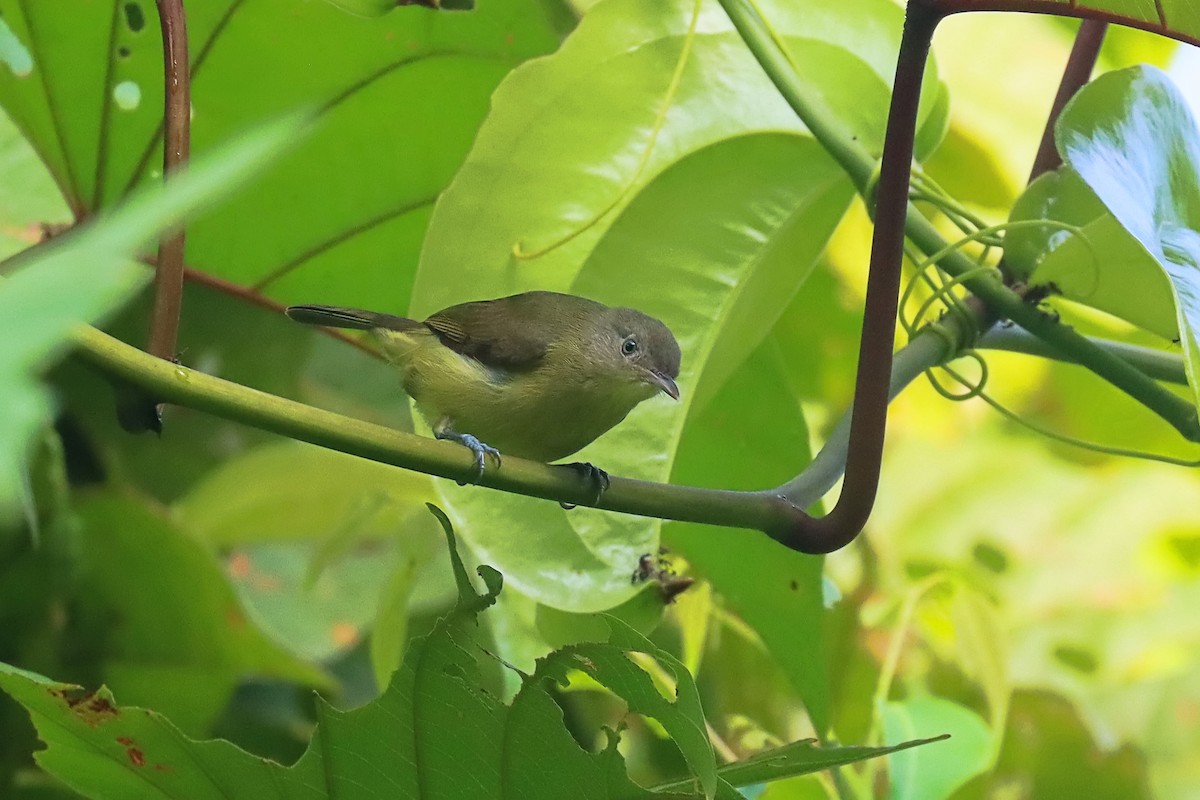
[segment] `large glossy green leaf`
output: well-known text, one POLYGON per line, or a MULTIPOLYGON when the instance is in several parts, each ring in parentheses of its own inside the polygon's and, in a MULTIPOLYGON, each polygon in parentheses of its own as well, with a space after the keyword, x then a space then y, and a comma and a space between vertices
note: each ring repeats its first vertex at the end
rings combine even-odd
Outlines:
POLYGON ((1018 260, 1034 283, 1057 285, 1069 297, 1110 312, 1182 344, 1189 379, 1196 402, 1200 404, 1200 183, 1200 134, 1183 98, 1163 73, 1152 67, 1137 67, 1106 74, 1082 89, 1064 110, 1056 129, 1056 139, 1066 165, 1058 175, 1038 181, 1014 211, 1014 217, 1035 219, 1044 216, 1084 226, 1083 240, 1052 230, 1037 237, 1025 237, 1017 243, 1018 260))
MULTIPOLYGON (((804 701, 817 731, 825 731, 830 717, 824 610, 821 583, 823 558, 792 552, 759 532, 671 522, 664 527, 664 540, 672 550, 684 556, 696 572, 712 581, 731 606, 760 636, 804 701)), ((784 359, 776 334, 763 343, 721 389, 707 407, 695 410, 685 429, 672 479, 681 483, 738 489, 752 489, 781 484, 809 460, 809 433, 800 409, 787 383, 784 359)))
MULTIPOLYGON (((612 0, 595 5, 557 54, 514 70, 496 92, 493 107, 466 162, 435 210, 416 282, 411 311, 417 317, 456 302, 535 288, 569 291, 613 304, 633 305, 666 321, 682 344, 684 401, 677 409, 653 400, 579 456, 620 474, 666 480, 686 409, 694 402, 705 403, 767 333, 802 282, 849 197, 849 183, 793 116, 715 3, 680 0, 662 5, 612 0)), ((640 556, 657 548, 657 524, 576 510, 569 514, 537 501, 450 490, 444 496, 478 553, 501 567, 517 589, 548 605, 582 612, 610 607, 631 595, 628 577, 640 556)), ((816 91, 867 147, 879 149, 899 21, 897 8, 874 0, 850 3, 769 4, 765 10, 816 91)), ((932 128, 940 135, 943 118, 929 117, 932 128)))
MULTIPOLYGON (((492 111, 451 191, 440 200, 423 254, 411 311, 420 315, 486 291, 503 292, 531 286, 566 289, 619 211, 661 170, 700 148, 746 133, 788 131, 801 136, 805 130, 770 83, 716 3, 682 0, 649 6, 627 0, 598 3, 556 55, 516 69, 497 90, 492 111), (514 258, 515 247, 526 253, 540 253, 536 258, 514 258)), ((769 3, 763 9, 791 49, 803 75, 867 148, 880 150, 900 21, 900 9, 880 0, 856 0, 850 4, 820 1, 798 5, 769 3)), ((927 109, 940 87, 930 78, 927 109)), ((793 182, 795 174, 780 174, 780 185, 793 182)), ((940 132, 944 119, 929 123, 940 132)))
MULTIPOLYGON (((1080 25, 1078 19, 1045 15, 983 13, 957 14, 939 31, 934 48, 940 72, 953 98, 951 126, 943 145, 922 166, 956 199, 983 213, 984 218, 997 219, 1006 214, 1028 183, 1029 170, 1058 85, 1052 77, 1060 74, 1080 25)), ((1149 62, 1165 68, 1178 43, 1158 34, 1109 24, 1099 55, 1095 74, 1149 62)))
POLYGON ((440 798, 480 797, 558 800, 566 796, 594 799, 736 797, 726 784, 719 785, 694 683, 678 661, 620 622, 612 619, 610 642, 574 645, 542 661, 509 708, 479 685, 479 659, 486 657, 473 639, 477 615, 493 603, 501 585, 499 574, 484 566, 478 571, 489 589, 483 595, 474 590, 459 558, 452 556, 460 595, 456 609, 413 646, 384 696, 362 708, 344 713, 321 703, 318 727, 307 753, 290 769, 256 757, 221 741, 190 741, 160 714, 117 706, 107 688, 93 694, 0 664, 0 686, 29 710, 49 748, 38 755, 41 765, 87 795, 177 798, 314 798, 330 796, 440 798), (674 735, 703 790, 653 793, 629 781, 613 733, 609 747, 597 755, 582 750, 568 732, 550 690, 573 670, 582 671, 623 697, 635 712, 653 714, 674 735), (657 660, 676 679, 676 697, 665 697, 634 659, 635 654, 657 660))
POLYGON ((1066 165, 1035 180, 1013 206, 1012 220, 1049 219, 1081 227, 1081 235, 1073 235, 1055 226, 1014 231, 1005 246, 1009 264, 1033 286, 1052 286, 1064 296, 1112 314, 1169 340, 1179 336, 1170 281, 1155 260, 1104 207, 1075 171, 1066 165))
MULTIPOLYGON (((323 2, 217 0, 187 6, 192 72, 192 140, 194 152, 203 152, 278 114, 304 107, 318 112, 313 135, 273 170, 188 229, 187 263, 244 285, 260 285, 284 299, 406 306, 419 246, 432 204, 461 162, 496 84, 515 63, 553 48, 558 41, 542 2, 530 0, 483 3, 471 13, 446 13, 411 6, 368 21, 323 2)), ((0 68, 0 100, 42 156, 77 213, 111 205, 132 186, 155 179, 161 169, 162 49, 156 5, 148 0, 74 1, 53 6, 4 0, 0 10, 18 42, 28 50, 33 66, 23 74, 0 68)))
POLYGON ((1182 96, 1162 72, 1152 67, 1136 67, 1103 76, 1074 98, 1060 118, 1055 137, 1064 158, 1127 231, 1152 255, 1168 278, 1174 294, 1174 310, 1187 363, 1189 380, 1200 403, 1200 274, 1200 131, 1182 96))
MULTIPOLYGON (((700 151, 667 170, 638 195, 591 254, 567 289, 614 304, 637 306, 667 322, 680 341, 684 353, 681 408, 659 398, 642 404, 626 421, 578 456, 621 475, 667 479, 687 407, 693 405, 707 380, 714 387, 722 377, 704 378, 707 368, 728 374, 741 360, 730 352, 753 345, 763 332, 753 330, 755 302, 769 303, 795 292, 843 208, 849 193, 836 168, 822 157, 816 143, 804 138, 777 134, 735 138, 700 151), (777 179, 781 163, 790 163, 795 180, 780 184, 777 179)), ((600 610, 626 600, 635 589, 629 579, 641 555, 657 550, 658 524, 581 509, 567 512, 544 502, 513 496, 502 497, 469 489, 446 491, 475 549, 508 569, 513 583, 523 592, 548 605, 579 611, 600 610)))

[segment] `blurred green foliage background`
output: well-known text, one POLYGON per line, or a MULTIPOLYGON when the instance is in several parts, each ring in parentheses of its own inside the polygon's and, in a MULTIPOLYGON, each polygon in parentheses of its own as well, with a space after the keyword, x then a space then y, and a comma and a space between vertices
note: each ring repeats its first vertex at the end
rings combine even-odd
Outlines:
MULTIPOLYGON (((878 766, 763 786, 765 800, 836 796, 927 798, 1200 797, 1200 478, 1184 468, 1108 457, 1048 443, 975 402, 950 403, 917 382, 893 404, 879 505, 863 537, 825 560, 789 552, 757 533, 640 520, 452 485, 282 439, 185 408, 167 408, 163 437, 130 437, 115 426, 111 386, 69 357, 48 374, 60 411, 39 442, 32 472, 40 536, 17 520, 0 529, 0 660, 65 681, 109 685, 120 702, 160 710, 193 737, 221 736, 284 762, 298 757, 313 728, 312 688, 346 708, 374 698, 413 635, 423 634, 454 597, 443 544, 423 502, 444 503, 474 556, 504 572, 507 585, 487 631, 499 656, 523 669, 585 625, 576 614, 619 607, 696 674, 714 738, 727 758, 817 733, 844 743, 895 741, 952 731, 952 741, 892 757, 887 789, 878 766), (664 544, 699 584, 664 610, 628 581, 638 557, 664 544)), ((349 345, 302 329, 254 301, 344 303, 421 316, 449 303, 544 287, 637 306, 666 319, 683 343, 685 405, 647 404, 583 455, 616 474, 732 488, 765 488, 795 475, 850 401, 870 226, 846 179, 789 112, 714 3, 602 1, 588 11, 543 0, 490 1, 469 14, 402 9, 378 20, 357 19, 321 2, 191 3, 195 149, 204 152, 296 106, 319 109, 315 129, 265 174, 189 224, 181 360, 194 368, 338 412, 412 430, 407 407, 386 364, 349 345)), ((0 1, 0 18, 44 73, 39 87, 0 51, 0 245, 8 256, 40 240, 43 230, 110 207, 132 186, 157 179, 160 45, 150 3, 79 3, 73 16, 0 1), (140 87, 138 102, 118 101, 123 83, 140 87)), ((1023 16, 963 15, 939 30, 917 146, 927 173, 986 220, 1001 221, 1021 190, 1077 23, 1023 16)), ((902 10, 884 0, 762 4, 809 72, 872 150, 878 152, 902 10)), ((1078 368, 993 352, 990 390, 1018 413, 1083 439, 1187 455, 1167 425, 1078 368)), ((74 797, 30 763, 35 741, 23 710, 0 697, 0 797, 74 797)), ((681 757, 655 724, 632 719, 622 747, 635 777, 651 781, 680 773, 681 757)), ((625 713, 614 697, 580 681, 559 698, 569 728, 590 746, 625 713)), ((1172 46, 1152 35, 1113 29, 1098 69, 1170 61, 1172 46)), ((1149 343, 1126 325, 1066 305, 1059 310, 1081 329, 1149 343)), ((106 327, 134 344, 145 336, 145 296, 106 327)), ((514 672, 492 665, 495 691, 513 691, 514 672)))

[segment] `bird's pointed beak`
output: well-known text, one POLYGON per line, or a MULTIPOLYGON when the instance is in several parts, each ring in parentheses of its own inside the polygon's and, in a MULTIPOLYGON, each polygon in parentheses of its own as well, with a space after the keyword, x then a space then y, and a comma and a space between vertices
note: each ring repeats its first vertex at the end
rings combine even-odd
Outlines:
POLYGON ((660 372, 653 370, 647 370, 649 382, 676 401, 680 400, 680 391, 675 381, 670 377, 660 372))

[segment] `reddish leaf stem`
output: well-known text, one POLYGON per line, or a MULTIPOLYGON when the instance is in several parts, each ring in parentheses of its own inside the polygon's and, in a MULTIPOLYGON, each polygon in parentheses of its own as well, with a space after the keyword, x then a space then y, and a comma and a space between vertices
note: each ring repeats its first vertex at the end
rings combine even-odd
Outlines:
POLYGON ((1151 32, 1196 46, 1200 46, 1200 37, 1170 28, 1168 24, 1158 19, 1154 21, 1127 16, 1096 7, 1072 3, 1065 3, 1060 0, 913 0, 909 6, 910 13, 917 3, 942 16, 965 12, 1009 12, 1043 14, 1077 18, 1118 24, 1151 32))
MULTIPOLYGON (((185 277, 188 282, 203 285, 257 307, 283 315, 285 305, 262 294, 252 288, 248 288, 200 270, 185 267, 185 277)), ((345 334, 343 331, 331 328, 319 328, 319 330, 331 338, 340 341, 374 357, 382 360, 383 356, 379 350, 368 345, 363 339, 345 334)))
POLYGON ((914 2, 908 8, 898 58, 876 196, 876 223, 873 234, 864 317, 843 487, 836 505, 825 517, 808 519, 795 528, 785 543, 797 550, 812 553, 832 552, 850 543, 866 525, 878 488, 888 405, 910 178, 921 84, 933 33, 941 16, 914 2))
MULTIPOLYGON (((185 11, 182 0, 156 0, 161 24, 164 53, 165 99, 164 110, 164 181, 184 166, 189 156, 190 122, 190 85, 185 11)), ((182 228, 165 236, 159 245, 149 339, 146 350, 153 355, 169 360, 175 357, 180 315, 184 269, 184 232, 182 228)))
POLYGON ((1092 19, 1085 19, 1080 26, 1047 120, 1037 154, 1034 160, 1029 180, 1031 182, 1044 173, 1057 169, 1063 163, 1056 147, 1054 130, 1057 120, 1066 104, 1082 86, 1087 83, 1094 68, 1107 30, 1108 23, 1092 19))

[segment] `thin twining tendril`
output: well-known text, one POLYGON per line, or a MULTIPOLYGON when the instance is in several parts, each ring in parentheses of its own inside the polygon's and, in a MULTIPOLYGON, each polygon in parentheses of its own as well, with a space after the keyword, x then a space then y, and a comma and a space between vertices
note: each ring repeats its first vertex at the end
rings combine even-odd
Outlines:
POLYGON ((917 311, 913 316, 907 327, 910 333, 923 321, 933 305, 938 302, 943 302, 953 311, 960 311, 959 299, 951 292, 954 288, 981 275, 996 273, 995 268, 987 265, 982 265, 952 278, 941 276, 942 284, 936 291, 919 306, 917 311))
POLYGON ((636 185, 648 165, 661 131, 665 124, 667 113, 677 93, 694 42, 701 6, 701 0, 695 0, 688 28, 681 51, 647 143, 634 173, 616 198, 582 225, 542 248, 532 251, 525 250, 522 242, 518 241, 512 246, 512 255, 519 260, 531 260, 543 256, 568 243, 596 225, 624 201, 636 185))
MULTIPOLYGON (((965 341, 974 341, 976 337, 974 317, 956 293, 949 291, 945 288, 946 276, 940 269, 922 269, 915 272, 904 292, 905 302, 900 305, 899 322, 910 337, 914 334, 916 326, 905 315, 906 299, 911 296, 916 280, 924 282, 932 295, 940 297, 947 306, 950 312, 959 316, 969 334, 965 341)), ((905 254, 912 264, 922 263, 923 255, 917 248, 906 241, 904 247, 905 254)), ((949 340, 947 344, 950 352, 958 351, 962 346, 959 341, 949 340)))
MULTIPOLYGON (((900 322, 911 339, 935 303, 942 302, 948 312, 960 317, 967 325, 965 341, 974 342, 978 334, 976 318, 965 309, 954 288, 976 276, 996 270, 985 263, 992 247, 1003 247, 1003 239, 998 235, 1019 228, 1054 227, 1076 234, 1089 251, 1099 281, 1099 261, 1093 245, 1078 226, 1047 219, 1023 220, 989 226, 951 197, 933 180, 918 169, 913 174, 909 199, 925 201, 939 209, 952 224, 965 234, 963 238, 924 258, 906 241, 904 251, 915 266, 915 273, 905 288, 900 304, 900 322), (953 277, 948 276, 936 266, 949 252, 957 251, 972 242, 982 243, 986 247, 976 260, 979 266, 953 277), (931 294, 910 319, 905 312, 918 282, 927 285, 931 294)), ((933 368, 924 372, 932 388, 947 400, 958 402, 979 398, 1007 419, 1054 441, 1104 455, 1134 458, 1187 467, 1200 467, 1200 460, 1188 460, 1160 454, 1090 442, 1058 432, 1027 419, 998 402, 985 391, 990 374, 986 359, 969 345, 964 347, 962 336, 952 333, 941 322, 934 322, 924 328, 942 336, 954 358, 969 358, 979 364, 979 379, 973 383, 945 362, 938 367, 965 388, 966 392, 955 392, 940 383, 933 368)))
POLYGON ((936 207, 963 233, 970 233, 988 226, 986 222, 972 212, 956 199, 945 191, 938 183, 921 171, 919 167, 914 167, 911 176, 909 200, 926 202, 936 207))
MULTIPOLYGON (((1071 446, 1105 455, 1134 458, 1186 467, 1200 467, 1200 460, 1188 460, 1151 452, 1106 445, 1090 442, 1063 434, 1027 419, 998 402, 984 391, 987 374, 985 369, 978 383, 974 384, 946 364, 939 367, 960 384, 968 388, 968 392, 961 394, 951 392, 938 383, 931 370, 926 373, 934 387, 942 396, 955 401, 967 400, 978 397, 1007 419, 1050 439, 1071 446)), ((982 365, 985 361, 976 351, 968 351, 962 355, 969 355, 982 365)))
MULTIPOLYGON (((957 228, 964 234, 971 234, 988 226, 985 222, 948 193, 935 181, 923 172, 919 166, 914 166, 910 174, 909 200, 914 202, 923 201, 935 207, 957 228)), ((880 177, 881 163, 877 161, 861 191, 861 195, 870 219, 874 222, 874 199, 880 177)), ((977 240, 986 247, 982 258, 987 259, 991 248, 1002 246, 1002 241, 997 237, 984 237, 977 240)))
MULTIPOLYGON (((985 227, 971 233, 933 253, 916 264, 917 275, 921 275, 935 266, 950 253, 960 250, 971 242, 976 242, 1002 232, 1027 228, 1056 227, 1078 234, 1082 232, 1078 226, 1047 219, 1037 219, 1007 222, 985 227)), ((942 300, 952 307, 952 302, 945 298, 954 297, 950 291, 953 287, 970 280, 983 272, 996 271, 993 267, 982 265, 959 276, 947 279, 943 286, 934 290, 932 301, 942 300)), ((932 304, 929 300, 921 306, 921 310, 911 321, 901 312, 901 323, 910 334, 919 323, 932 304)), ((900 306, 903 310, 911 299, 916 284, 916 280, 910 280, 901 298, 900 306)), ((1081 239, 1090 250, 1092 245, 1086 238, 1081 236, 1081 239)), ((1093 264, 1096 256, 1093 252, 1093 264)))

